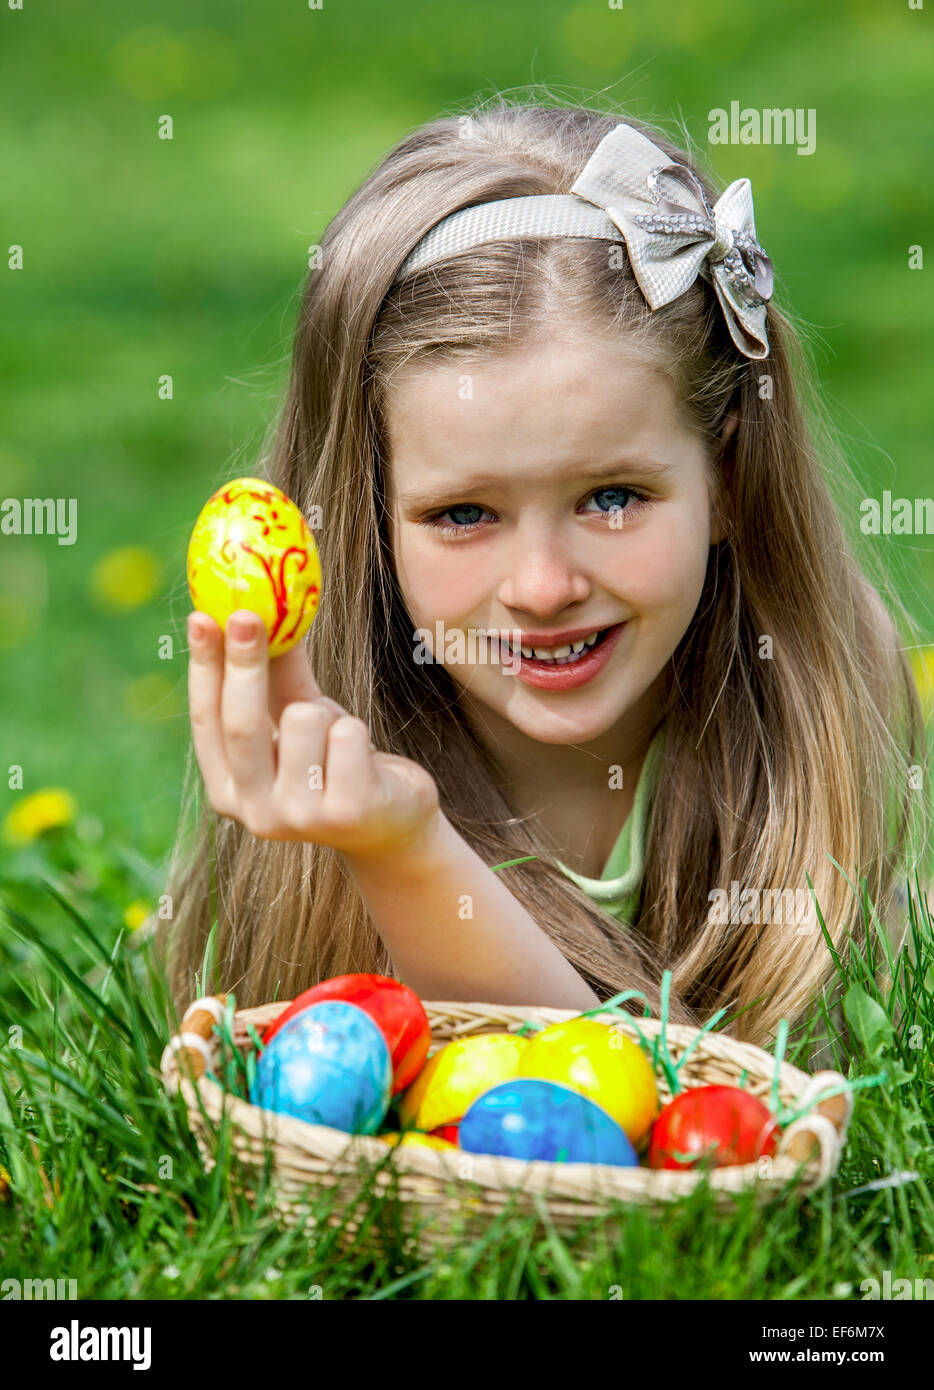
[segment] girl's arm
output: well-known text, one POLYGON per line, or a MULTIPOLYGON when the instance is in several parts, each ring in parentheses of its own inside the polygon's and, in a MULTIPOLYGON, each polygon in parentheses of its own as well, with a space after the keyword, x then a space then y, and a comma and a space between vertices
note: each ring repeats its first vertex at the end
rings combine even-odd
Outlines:
POLYGON ((416 992, 429 998, 574 1008, 594 1008, 600 1001, 545 933, 443 816, 434 779, 419 763, 374 749, 367 725, 322 694, 299 646, 270 662, 266 634, 258 616, 243 609, 231 615, 224 634, 213 619, 200 612, 189 617, 189 688, 192 735, 209 802, 218 814, 234 817, 258 838, 316 842, 341 852, 398 971, 416 992))
POLYGON ((598 997, 492 870, 488 868, 439 810, 420 843, 402 851, 358 857, 345 853, 346 860, 372 920, 405 983, 423 998, 543 1006, 584 1010, 598 1006, 598 997))

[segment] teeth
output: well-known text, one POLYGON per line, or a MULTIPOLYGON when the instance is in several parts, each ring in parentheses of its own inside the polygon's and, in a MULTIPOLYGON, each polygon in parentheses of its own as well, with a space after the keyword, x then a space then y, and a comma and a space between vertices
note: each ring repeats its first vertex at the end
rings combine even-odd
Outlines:
POLYGON ((555 661, 562 664, 569 660, 573 660, 585 650, 593 646, 599 638, 601 630, 597 630, 572 644, 566 644, 553 648, 521 646, 522 655, 528 659, 533 657, 538 660, 555 661))

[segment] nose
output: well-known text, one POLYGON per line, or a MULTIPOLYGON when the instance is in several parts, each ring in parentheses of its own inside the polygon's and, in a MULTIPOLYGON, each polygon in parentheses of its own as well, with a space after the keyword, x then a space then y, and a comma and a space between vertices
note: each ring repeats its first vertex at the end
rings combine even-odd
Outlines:
POLYGON ((498 599, 505 607, 545 619, 588 597, 591 591, 591 583, 586 570, 584 558, 551 527, 536 527, 534 533, 519 527, 510 551, 507 570, 499 586, 498 599))

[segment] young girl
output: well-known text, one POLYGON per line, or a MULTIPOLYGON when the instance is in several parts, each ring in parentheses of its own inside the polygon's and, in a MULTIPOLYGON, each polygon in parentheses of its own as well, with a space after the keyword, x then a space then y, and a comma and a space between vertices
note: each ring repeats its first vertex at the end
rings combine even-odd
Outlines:
MULTIPOLYGON (((178 1009, 191 1001, 212 921, 217 917, 214 984, 245 1006, 292 995, 325 977, 354 970, 392 973, 426 997, 586 1009, 627 987, 642 990, 657 1014, 661 970, 673 971, 672 1018, 697 1023, 726 1004, 733 1035, 766 1045, 782 1016, 799 1024, 834 976, 806 876, 837 951, 861 936, 860 876, 885 922, 920 804, 909 770, 922 762, 922 723, 914 681, 885 608, 855 561, 825 481, 800 399, 795 333, 772 300, 772 262, 756 238, 749 181, 737 180, 722 197, 684 151, 658 131, 628 117, 500 101, 420 127, 391 150, 328 226, 301 305, 287 402, 264 473, 306 512, 319 506, 324 600, 305 643, 270 663, 260 618, 240 611, 222 631, 206 614, 191 615, 189 686, 194 748, 205 790, 194 840, 181 829, 168 884, 175 916, 162 930, 178 1009)), ((198 806, 199 775, 189 758, 185 810, 198 806)))

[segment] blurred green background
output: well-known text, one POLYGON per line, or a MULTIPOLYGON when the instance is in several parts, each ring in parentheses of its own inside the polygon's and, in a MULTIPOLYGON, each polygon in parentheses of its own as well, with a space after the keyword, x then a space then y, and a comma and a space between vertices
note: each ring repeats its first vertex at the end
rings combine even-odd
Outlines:
MULTIPOLYGON (((185 550, 195 515, 222 478, 252 471, 283 386, 308 247, 383 152, 414 125, 494 92, 545 83, 555 101, 617 107, 678 133, 682 125, 722 179, 752 178, 759 235, 778 269, 777 302, 809 325, 823 394, 859 483, 845 521, 856 531, 862 493, 926 496, 930 486, 932 272, 908 269, 909 247, 931 239, 931 12, 881 0, 783 0, 767 5, 716 0, 532 0, 324 0, 319 10, 302 3, 102 0, 91 6, 24 0, 23 11, 0 10, 0 98, 5 146, 3 245, 24 247, 24 269, 6 271, 0 330, 0 497, 78 498, 78 544, 65 548, 52 537, 0 536, 0 684, 4 766, 24 767, 24 793, 57 786, 73 793, 80 831, 90 840, 116 837, 153 864, 165 857, 175 831, 187 739, 185 550), (739 106, 816 109, 815 154, 800 157, 793 146, 707 145, 709 109, 739 106), (158 117, 173 116, 174 140, 157 139, 158 117), (158 378, 174 377, 174 399, 158 399, 158 378), (174 656, 159 659, 164 636, 173 638, 174 656)), ((934 539, 916 536, 872 540, 920 628, 905 644, 933 639, 934 539)), ((3 783, 0 819, 20 795, 3 783)))

